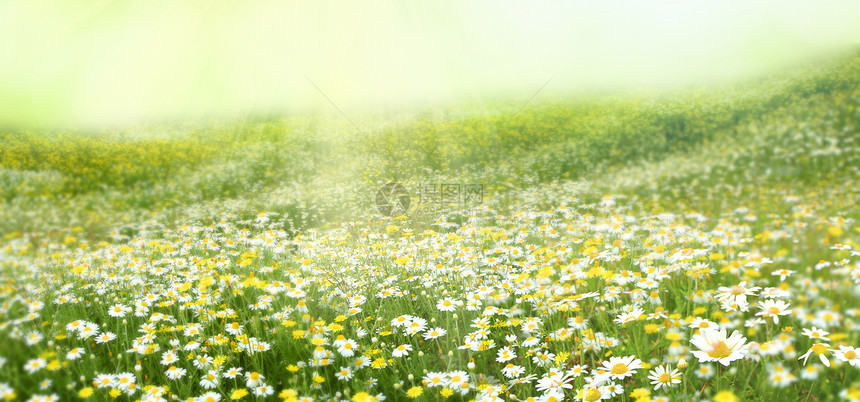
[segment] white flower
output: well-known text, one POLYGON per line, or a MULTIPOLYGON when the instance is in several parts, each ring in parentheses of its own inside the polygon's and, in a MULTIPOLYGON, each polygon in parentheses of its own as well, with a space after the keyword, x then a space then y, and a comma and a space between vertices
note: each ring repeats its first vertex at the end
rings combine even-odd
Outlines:
POLYGON ((162 354, 161 364, 165 365, 169 365, 179 360, 179 359, 176 354, 172 351, 167 351, 162 354))
POLYGON ((516 357, 516 353, 509 347, 511 346, 507 346, 500 349, 497 353, 497 362, 502 363, 506 362, 516 357))
POLYGON ((402 344, 396 348, 392 352, 392 356, 397 357, 409 356, 408 355, 410 350, 411 352, 412 350, 412 346, 408 344, 402 344))
POLYGON ((433 372, 428 372, 423 379, 426 383, 428 387, 439 387, 444 386, 447 380, 447 376, 445 373, 433 372))
POLYGON ((219 373, 215 370, 208 370, 207 372, 200 381, 200 386, 206 389, 212 389, 218 386, 219 382, 219 373))
POLYGON ((47 362, 44 359, 39 358, 35 359, 31 359, 24 365, 24 369, 30 374, 32 374, 38 371, 47 366, 47 362))
POLYGON ((176 367, 177 366, 171 366, 166 370, 165 374, 169 379, 174 380, 178 379, 183 377, 187 372, 185 369, 176 367))
POLYGON ((700 351, 692 351, 693 355, 701 362, 708 362, 713 361, 718 362, 724 366, 728 366, 730 362, 741 359, 745 356, 748 350, 748 345, 745 345, 746 339, 737 331, 733 331, 732 335, 727 338, 725 329, 717 330, 707 328, 699 330, 699 334, 693 336, 690 341, 693 345, 700 349, 700 351))
POLYGON ((75 360, 79 358, 83 352, 82 348, 77 347, 72 349, 66 354, 67 361, 68 360, 75 360))
POLYGON ((96 339, 96 343, 100 344, 108 342, 116 338, 115 334, 111 332, 103 332, 103 333, 97 336, 96 339))
POLYGON ((715 297, 721 302, 730 305, 734 304, 741 305, 747 304, 747 296, 753 296, 761 287, 746 287, 746 281, 742 281, 738 285, 730 287, 719 287, 717 296, 715 297))
POLYGON ((550 371, 547 375, 538 380, 536 387, 537 391, 543 391, 547 394, 558 391, 563 392, 564 389, 572 389, 573 384, 569 383, 570 376, 562 372, 550 371))
POLYGON ((793 311, 788 308, 789 304, 781 300, 767 299, 760 303, 759 307, 761 311, 755 315, 764 317, 766 319, 772 316, 774 324, 778 324, 780 315, 785 315, 789 314, 793 311))
POLYGON ((336 341, 334 345, 338 347, 337 352, 345 357, 350 357, 354 356, 357 345, 355 341, 351 339, 347 339, 342 341, 336 341))
POLYGON ((351 369, 347 367, 340 367, 340 370, 334 375, 340 380, 348 380, 352 378, 353 374, 351 369))
POLYGON ((833 350, 834 357, 841 361, 849 363, 852 366, 857 367, 860 363, 860 348, 853 347, 844 345, 840 345, 838 350, 833 350))
POLYGON ((648 379, 652 380, 650 384, 655 385, 654 390, 656 390, 662 387, 665 392, 670 387, 681 383, 681 373, 676 369, 670 372, 666 366, 658 366, 649 373, 648 379))
POLYGON ((129 307, 121 305, 122 304, 117 304, 109 308, 108 312, 109 316, 114 317, 120 318, 125 316, 125 315, 132 310, 129 307))
POLYGON ((399 327, 408 325, 412 320, 413 317, 409 315, 402 315, 396 318, 395 318, 391 321, 391 325, 395 327, 399 327))
POLYGON ((831 345, 824 343, 817 343, 813 344, 807 352, 798 358, 798 360, 803 359, 803 364, 805 365, 809 356, 813 353, 818 354, 820 360, 826 367, 830 367, 830 363, 825 354, 830 351, 829 346, 831 345))
POLYGON ((116 378, 114 375, 104 374, 99 374, 93 381, 97 388, 107 388, 115 386, 116 378))
POLYGON ((814 326, 810 329, 803 329, 801 334, 813 339, 827 341, 831 340, 827 336, 829 332, 818 328, 814 326))
POLYGON ((436 305, 437 309, 441 311, 451 312, 456 310, 456 308, 461 306, 464 304, 462 301, 449 298, 443 298, 438 301, 436 305))
POLYGON ((220 394, 213 392, 210 391, 194 399, 195 402, 220 402, 221 398, 222 398, 220 394))
POLYGON ((509 362, 502 370, 503 375, 508 378, 514 378, 518 377, 524 373, 525 369, 523 366, 515 365, 509 362))
POLYGON ((255 396, 261 397, 265 397, 273 394, 274 393, 274 389, 270 386, 265 384, 263 384, 254 388, 253 392, 255 396))
POLYGON ((633 375, 637 369, 642 368, 641 360, 632 355, 631 356, 619 357, 611 357, 609 360, 602 363, 602 368, 608 372, 609 377, 618 380, 622 380, 633 375))
POLYGON ((226 325, 225 330, 230 334, 235 336, 243 333, 244 327, 238 322, 235 321, 231 323, 226 325))
POLYGON ((117 388, 121 390, 128 390, 136 381, 136 376, 132 373, 125 372, 127 373, 122 373, 118 374, 115 378, 115 383, 117 388))
POLYGON ((246 386, 250 388, 254 388, 260 386, 265 378, 263 375, 257 372, 250 372, 245 374, 246 380, 246 386))
POLYGON ((223 377, 229 379, 233 379, 242 374, 243 369, 238 367, 234 367, 227 370, 223 373, 223 377))
POLYGON ((430 329, 424 333, 424 339, 426 340, 435 339, 445 335, 447 332, 446 330, 440 327, 437 327, 430 329))

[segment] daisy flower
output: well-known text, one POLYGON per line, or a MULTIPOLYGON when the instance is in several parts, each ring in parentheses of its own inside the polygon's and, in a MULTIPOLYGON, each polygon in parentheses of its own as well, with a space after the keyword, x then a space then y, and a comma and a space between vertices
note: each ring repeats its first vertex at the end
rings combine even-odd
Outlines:
POLYGON ((803 329, 801 334, 808 337, 811 339, 821 340, 826 341, 830 341, 830 338, 828 338, 829 332, 818 328, 814 326, 810 329, 803 329))
POLYGON ((765 299, 759 306, 761 311, 755 315, 757 316, 761 316, 766 319, 772 317, 774 324, 778 324, 779 320, 778 316, 790 314, 793 310, 789 309, 789 304, 781 300, 765 299))
POLYGON ((811 364, 805 366, 800 373, 800 378, 806 380, 816 380, 819 376, 819 375, 823 370, 821 365, 815 364, 811 364))
POLYGON ((79 358, 82 354, 84 350, 82 348, 76 347, 67 352, 66 357, 67 360, 75 360, 79 358))
POLYGON ((537 381, 536 388, 538 391, 542 391, 546 394, 559 392, 563 393, 565 389, 572 389, 573 385, 569 383, 570 376, 562 372, 552 371, 537 381))
POLYGON ((353 374, 351 369, 347 367, 340 367, 339 371, 335 373, 335 376, 340 380, 346 381, 353 377, 353 374))
POLYGON ((427 384, 427 387, 440 387, 444 386, 447 380, 447 376, 445 373, 435 372, 429 372, 423 377, 423 381, 427 384))
POLYGON ((185 369, 176 367, 177 366, 170 366, 165 372, 165 374, 168 378, 172 380, 176 380, 182 378, 187 372, 185 369))
POLYGON ((231 323, 226 325, 225 328, 226 332, 234 336, 240 335, 243 333, 244 327, 238 322, 234 321, 231 323))
POLYGON ((392 356, 397 357, 409 356, 408 355, 410 350, 411 352, 412 350, 412 346, 408 344, 403 344, 395 348, 392 352, 392 356))
POLYGON ((813 344, 807 352, 798 358, 798 360, 803 359, 803 364, 805 365, 809 356, 813 353, 817 354, 820 360, 826 367, 830 367, 830 363, 826 355, 830 350, 829 347, 831 345, 824 343, 817 343, 813 344))
POLYGON ((169 365, 179 360, 179 359, 175 353, 171 350, 172 351, 167 351, 162 354, 161 364, 164 365, 169 365))
POLYGON ((350 339, 346 339, 342 341, 336 341, 334 345, 338 347, 337 352, 345 357, 350 357, 354 356, 357 344, 354 340, 350 339))
POLYGON ((773 276, 779 276, 780 278, 780 282, 785 281, 785 279, 795 273, 796 271, 789 270, 785 269, 781 269, 779 270, 774 271, 770 274, 773 276))
POLYGON ((844 345, 840 345, 838 350, 832 350, 834 357, 841 361, 849 363, 852 366, 857 367, 860 363, 860 348, 853 347, 844 345))
POLYGON ((108 312, 109 316, 113 317, 120 318, 124 317, 127 313, 131 311, 131 308, 120 304, 117 304, 109 308, 108 312))
POLYGON ((588 322, 583 316, 579 315, 578 316, 572 317, 568 319, 568 324, 572 329, 579 330, 583 330, 588 328, 588 322))
POLYGON ((39 358, 35 359, 31 359, 24 365, 24 369, 30 374, 32 374, 38 371, 47 366, 46 360, 39 358))
POLYGON ((456 308, 463 305, 463 302, 459 300, 455 300, 451 298, 443 298, 438 301, 436 305, 437 309, 441 311, 448 312, 452 312, 456 310, 456 308))
POLYGON ((101 344, 108 342, 116 338, 115 334, 111 332, 103 332, 103 333, 97 336, 96 339, 96 343, 101 344))
POLYGON ((195 398, 194 397, 194 402, 220 402, 221 398, 222 398, 220 394, 211 391, 206 393, 195 398))
POLYGON ((759 287, 747 287, 746 281, 742 281, 737 285, 730 287, 719 287, 716 297, 720 302, 726 302, 729 304, 735 304, 742 305, 747 304, 747 296, 754 296, 756 292, 761 288, 759 287))
POLYGON ((609 360, 602 363, 603 369, 608 372, 609 376, 610 377, 617 380, 622 380, 633 375, 636 371, 638 369, 642 368, 641 360, 632 355, 631 356, 619 357, 611 357, 609 360))
POLYGON ((664 392, 669 388, 680 383, 681 381, 681 373, 676 369, 670 372, 668 367, 664 366, 657 366, 654 370, 650 371, 648 379, 650 379, 655 391, 662 387, 664 392))
POLYGON ((694 372, 694 374, 697 378, 704 379, 709 379, 715 375, 715 371, 712 365, 708 364, 703 364, 698 366, 694 372))
POLYGON ((121 390, 127 390, 133 387, 136 381, 136 376, 131 373, 121 373, 115 376, 115 381, 116 387, 121 390))
POLYGON ((440 327, 436 327, 429 330, 424 333, 424 339, 426 340, 435 339, 445 335, 447 332, 446 330, 440 327))
POLYGON ((273 394, 274 393, 274 389, 270 386, 265 384, 263 384, 254 388, 253 392, 255 396, 260 397, 266 397, 273 394))
POLYGON ((370 359, 365 356, 360 356, 354 360, 353 365, 357 368, 362 368, 367 366, 370 365, 370 359))
POLYGON ((459 388, 463 383, 467 383, 469 377, 467 372, 458 370, 448 373, 446 380, 447 380, 445 386, 455 390, 459 388))
POLYGON ((116 378, 112 375, 106 374, 99 374, 93 381, 94 385, 98 388, 105 388, 114 387, 116 378))
POLYGON ((219 382, 219 373, 215 370, 209 370, 203 377, 200 381, 200 386, 206 389, 212 389, 218 386, 219 382))
POLYGON ((246 380, 246 386, 250 388, 254 388, 260 386, 265 378, 263 375, 257 372, 250 372, 245 374, 246 380))
POLYGON ((509 363, 501 370, 503 375, 508 378, 514 378, 518 377, 524 373, 526 369, 522 366, 516 365, 509 363))
POLYGON ((413 317, 409 315, 402 315, 400 316, 395 318, 391 321, 391 325, 395 327, 399 327, 408 325, 412 320, 413 317))
POLYGON ((718 362, 724 366, 728 366, 730 362, 741 359, 748 353, 748 345, 745 345, 746 339, 737 331, 733 331, 732 335, 727 338, 725 329, 717 330, 707 328, 699 330, 699 334, 694 335, 689 342, 701 350, 691 352, 700 362, 718 362))
POLYGON ((496 362, 503 363, 515 358, 517 354, 508 346, 505 347, 500 349, 497 353, 497 357, 496 362))

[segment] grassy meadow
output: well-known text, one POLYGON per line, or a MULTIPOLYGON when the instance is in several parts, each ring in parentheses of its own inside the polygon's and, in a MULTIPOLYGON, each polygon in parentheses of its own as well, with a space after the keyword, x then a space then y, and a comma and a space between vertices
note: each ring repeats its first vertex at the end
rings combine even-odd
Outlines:
POLYGON ((185 401, 436 401, 819 401, 860 399, 860 58, 853 55, 733 84, 597 95, 568 99, 504 102, 401 114, 268 116, 122 127, 96 132, 81 130, 0 130, 0 400, 185 401), (393 181, 406 187, 412 200, 407 211, 383 217, 375 205, 378 188, 393 181), (481 198, 429 198, 438 184, 481 185, 481 198))

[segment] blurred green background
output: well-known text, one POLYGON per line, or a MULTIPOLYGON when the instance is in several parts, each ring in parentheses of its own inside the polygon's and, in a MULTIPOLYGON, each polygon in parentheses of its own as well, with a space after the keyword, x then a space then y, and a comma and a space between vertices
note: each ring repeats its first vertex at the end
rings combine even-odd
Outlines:
POLYGON ((235 2, 201 1, 171 2, 82 0, 74 1, 7 1, 0 5, 0 127, 107 127, 213 116, 224 117, 293 112, 333 112, 330 103, 310 84, 309 79, 347 114, 461 102, 472 103, 505 97, 526 100, 549 80, 541 96, 578 94, 587 91, 648 86, 671 86, 752 76, 860 44, 860 3, 851 1, 763 1, 759 2, 639 1, 574 2, 558 1, 319 1, 307 2, 251 1, 235 2))

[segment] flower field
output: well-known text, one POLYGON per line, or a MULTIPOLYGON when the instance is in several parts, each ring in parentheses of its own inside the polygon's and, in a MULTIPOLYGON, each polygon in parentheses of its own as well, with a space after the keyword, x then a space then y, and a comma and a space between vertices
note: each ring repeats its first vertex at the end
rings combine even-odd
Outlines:
POLYGON ((378 401, 382 400, 521 401, 791 401, 860 400, 860 57, 829 61, 741 84, 535 103, 520 111, 514 106, 436 111, 406 116, 354 116, 355 124, 338 117, 255 118, 241 124, 217 121, 99 133, 0 132, 0 399, 27 401, 82 400, 105 401, 378 401), (417 192, 427 183, 481 183, 484 192, 478 202, 429 203, 417 192), (406 212, 385 218, 375 208, 376 189, 388 182, 402 183, 414 201, 406 212))

